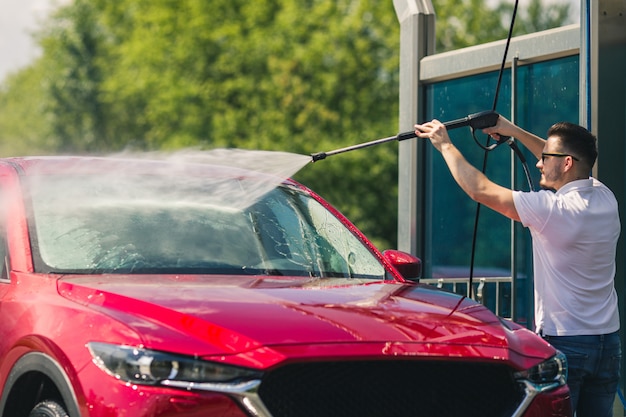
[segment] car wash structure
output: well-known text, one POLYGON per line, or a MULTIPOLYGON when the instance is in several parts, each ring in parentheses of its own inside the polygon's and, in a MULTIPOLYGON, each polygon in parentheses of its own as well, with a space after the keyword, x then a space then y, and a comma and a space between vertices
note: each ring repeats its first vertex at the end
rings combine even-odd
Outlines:
MULTIPOLYGON (((525 129, 542 136, 555 121, 570 121, 586 127, 598 137, 599 156, 593 174, 613 191, 620 205, 623 232, 626 228, 626 58, 626 0, 581 0, 579 23, 512 38, 510 44, 503 40, 443 53, 435 53, 436 11, 430 0, 393 0, 400 27, 399 132, 410 131, 415 123, 435 118, 444 121, 491 109, 501 66, 503 78, 495 110, 525 129), (507 44, 509 53, 503 58, 507 44)), ((532 253, 530 233, 521 226, 488 209, 480 211, 455 183, 442 160, 424 140, 402 140, 399 145, 399 181, 398 248, 422 258, 423 264, 423 281, 473 295, 499 314, 531 328, 533 321, 532 253), (473 282, 472 292, 468 287, 467 282, 473 282)), ((496 182, 522 190, 532 187, 521 159, 505 145, 490 153, 485 164, 485 152, 478 147, 466 128, 449 132, 452 140, 474 166, 485 166, 487 175, 496 182)), ((619 296, 622 328, 626 322, 626 250, 624 243, 626 233, 622 232, 618 247, 615 285, 619 296)), ((537 185, 539 174, 534 167, 535 158, 523 148, 537 185)))

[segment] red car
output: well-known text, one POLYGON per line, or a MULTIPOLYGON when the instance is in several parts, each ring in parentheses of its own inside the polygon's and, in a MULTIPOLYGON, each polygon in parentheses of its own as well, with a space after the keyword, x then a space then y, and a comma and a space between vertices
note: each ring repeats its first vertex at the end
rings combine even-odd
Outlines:
POLYGON ((417 283, 419 259, 397 251, 379 252, 353 225, 312 191, 297 183, 254 172, 196 162, 70 157, 0 159, 1 237, 4 262, 0 282, 0 359, 1 415, 7 417, 47 416, 96 417, 188 417, 427 416, 534 417, 571 415, 565 357, 530 331, 496 316, 473 300, 417 283))

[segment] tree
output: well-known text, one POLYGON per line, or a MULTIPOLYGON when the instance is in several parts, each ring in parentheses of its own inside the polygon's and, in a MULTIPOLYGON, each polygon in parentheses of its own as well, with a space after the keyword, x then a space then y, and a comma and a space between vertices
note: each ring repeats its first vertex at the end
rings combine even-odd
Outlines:
POLYGON ((74 0, 71 6, 60 10, 57 14, 55 24, 45 31, 41 39, 41 43, 45 53, 42 63, 46 70, 44 78, 44 88, 49 97, 46 102, 48 114, 52 115, 51 126, 52 134, 58 141, 58 151, 93 151, 107 149, 105 118, 100 90, 101 83, 103 79, 102 68, 98 61, 103 58, 98 48, 102 43, 100 29, 92 6, 88 0, 74 0))
MULTIPOLYGON (((187 146, 280 150, 306 154, 346 145, 396 130, 397 100, 397 48, 388 48, 398 39, 398 28, 392 4, 373 1, 321 1, 295 2, 286 0, 198 2, 194 0, 166 1, 141 0, 112 2, 94 0, 89 2, 90 9, 82 8, 86 4, 74 4, 56 18, 44 49, 55 62, 75 61, 69 67, 94 66, 92 81, 72 72, 52 71, 52 78, 74 86, 84 82, 87 100, 68 103, 55 87, 50 90, 58 113, 79 118, 68 124, 59 117, 57 126, 70 126, 62 134, 65 144, 74 144, 78 150, 101 150, 100 143, 107 143, 112 151, 128 145, 145 150, 177 148, 187 146), (83 38, 74 35, 75 26, 63 20, 79 13, 92 20, 83 38), (82 137, 87 133, 74 126, 93 127, 103 117, 98 138, 87 141, 82 137), (70 44, 67 39, 86 40, 85 46, 70 44), (74 51, 99 51, 97 57, 74 51), (56 54, 65 50, 67 56, 61 60, 56 54), (95 109, 97 103, 98 119, 92 119, 95 109), (88 58, 81 66, 77 57, 88 58)), ((328 198, 384 247, 392 246, 395 239, 396 217, 396 172, 394 147, 381 148, 365 153, 351 155, 305 169, 296 177, 328 198), (360 168, 354 176, 345 174, 349 167, 360 168)))
MULTIPOLYGON (((514 1, 501 1, 492 7, 484 0, 433 0, 434 8, 436 12, 436 48, 438 52, 442 52, 502 39, 507 37, 514 6, 514 1)), ((569 15, 569 4, 550 3, 540 0, 531 0, 527 2, 520 2, 513 32, 515 36, 532 33, 561 26, 567 19, 569 15)))
POLYGON ((8 77, 0 90, 0 156, 16 156, 26 154, 33 154, 50 152, 56 150, 56 144, 50 139, 48 118, 44 108, 43 90, 41 88, 41 80, 43 76, 43 68, 38 65, 25 69, 8 77))

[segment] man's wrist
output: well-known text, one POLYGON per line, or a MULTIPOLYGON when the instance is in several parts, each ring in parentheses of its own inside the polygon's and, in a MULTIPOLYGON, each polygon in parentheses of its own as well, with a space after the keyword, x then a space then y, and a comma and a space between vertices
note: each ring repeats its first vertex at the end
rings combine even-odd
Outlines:
POLYGON ((443 142, 440 147, 440 152, 445 153, 443 152, 451 150, 455 149, 454 145, 450 142, 443 142))

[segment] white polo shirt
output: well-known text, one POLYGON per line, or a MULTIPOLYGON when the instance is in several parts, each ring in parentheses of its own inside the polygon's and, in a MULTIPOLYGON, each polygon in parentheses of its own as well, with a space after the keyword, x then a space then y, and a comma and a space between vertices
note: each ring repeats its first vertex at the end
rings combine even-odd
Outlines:
POLYGON ((513 200, 522 224, 530 230, 533 241, 535 311, 535 323, 537 330, 542 330, 543 334, 557 336, 611 334, 619 329, 618 301, 614 285, 616 246, 620 231, 620 223, 616 198, 606 186, 594 178, 569 182, 557 191, 522 192, 514 191, 513 200))

